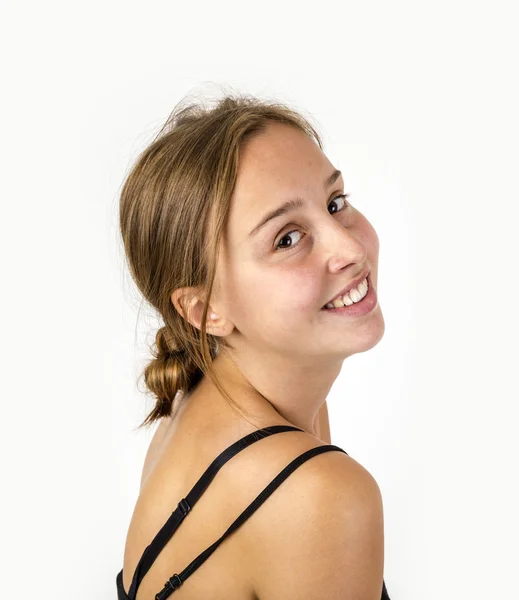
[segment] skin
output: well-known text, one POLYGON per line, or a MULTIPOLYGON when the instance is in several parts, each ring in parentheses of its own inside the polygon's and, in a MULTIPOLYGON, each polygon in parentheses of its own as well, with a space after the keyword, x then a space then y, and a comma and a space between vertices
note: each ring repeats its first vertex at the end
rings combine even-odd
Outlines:
MULTIPOLYGON (((215 284, 209 307, 217 316, 206 325, 211 334, 226 338, 232 349, 222 350, 213 363, 219 379, 253 425, 236 414, 207 376, 187 394, 174 401, 171 418, 162 419, 149 447, 142 474, 140 494, 129 529, 125 551, 123 582, 126 591, 144 549, 171 513, 173 499, 181 498, 215 457, 237 440, 258 428, 289 423, 308 432, 276 435, 238 454, 220 472, 193 511, 193 516, 176 532, 176 543, 167 544, 140 586, 137 597, 152 597, 174 571, 208 547, 289 461, 312 447, 331 442, 326 397, 346 358, 374 347, 384 334, 384 320, 378 304, 367 316, 343 318, 320 310, 324 304, 369 267, 373 285, 376 290, 379 244, 377 234, 365 217, 347 201, 336 197, 347 191, 341 177, 325 191, 323 184, 335 168, 318 146, 297 129, 274 122, 243 147, 229 217, 218 259, 215 284), (255 237, 247 235, 267 213, 297 195, 305 200, 306 206, 269 222, 255 237)), ((328 452, 300 467, 241 529, 203 565, 204 570, 177 591, 179 597, 213 598, 216 591, 230 600, 278 598, 277 584, 283 578, 284 590, 294 589, 307 574, 306 565, 297 570, 298 551, 312 545, 312 570, 318 573, 337 568, 329 560, 330 549, 352 569, 347 579, 352 589, 376 585, 382 579, 383 551, 382 508, 370 476, 358 463, 344 453, 328 452), (313 528, 299 527, 296 507, 302 507, 302 522, 306 524, 308 507, 325 502, 329 510, 313 515, 313 528), (329 515, 343 523, 346 498, 354 527, 346 530, 344 524, 329 526, 329 515), (360 525, 366 511, 357 507, 374 506, 369 528, 360 525), (288 571, 281 566, 294 555, 294 568, 288 571), (308 542, 305 535, 317 530, 324 532, 308 542), (291 513, 294 521, 279 517, 291 513), (369 562, 371 571, 366 576, 365 563, 369 562)), ((191 324, 200 328, 204 299, 189 288, 175 290, 170 299, 182 316, 184 306, 191 324)), ((337 597, 330 588, 334 583, 325 578, 321 597, 337 597)))
MULTIPOLYGON (((373 286, 377 290, 379 241, 374 228, 348 198, 345 202, 336 196, 346 192, 342 175, 326 192, 323 184, 335 168, 318 146, 301 131, 281 123, 270 123, 264 133, 247 141, 241 152, 237 181, 231 202, 230 214, 219 254, 215 284, 210 302, 210 311, 217 315, 206 324, 209 333, 226 338, 233 348, 229 351, 222 351, 214 362, 215 369, 240 407, 255 417, 275 415, 319 438, 319 414, 327 420, 326 397, 346 358, 374 347, 384 334, 384 320, 379 304, 365 316, 341 318, 321 310, 322 306, 369 267, 373 286), (251 238, 249 233, 269 211, 296 196, 304 199, 305 207, 272 220, 251 238)), ((190 323, 200 328, 203 304, 192 288, 180 288, 172 294, 171 301, 181 313, 181 304, 185 305, 190 323)), ((192 401, 203 403, 204 396, 212 408, 224 398, 205 381, 204 393, 194 394, 192 401)))

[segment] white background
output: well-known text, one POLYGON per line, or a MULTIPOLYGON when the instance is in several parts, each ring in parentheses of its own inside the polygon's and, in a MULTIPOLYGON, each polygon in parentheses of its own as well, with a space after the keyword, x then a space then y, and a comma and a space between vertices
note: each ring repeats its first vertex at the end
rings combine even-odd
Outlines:
POLYGON ((517 598, 518 540, 517 343, 518 321, 518 35, 511 2, 287 2, 84 2, 4 2, 0 6, 1 130, 2 396, 1 596, 7 598, 26 596, 58 600, 115 599, 115 576, 121 568, 126 531, 137 496, 142 463, 151 433, 133 431, 152 407, 136 386, 156 328, 124 270, 117 228, 118 193, 127 169, 184 95, 215 96, 225 87, 283 101, 312 114, 324 135, 326 154, 344 173, 351 199, 373 224, 380 238, 378 295, 387 327, 383 340, 370 351, 347 359, 328 399, 333 440, 373 473, 383 493, 385 524, 385 580, 392 600, 517 598))

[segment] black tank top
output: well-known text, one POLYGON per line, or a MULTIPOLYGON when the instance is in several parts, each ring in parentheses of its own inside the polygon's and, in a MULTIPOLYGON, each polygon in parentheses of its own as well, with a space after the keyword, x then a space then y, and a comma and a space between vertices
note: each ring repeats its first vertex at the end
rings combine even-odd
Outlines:
MULTIPOLYGON (((254 431, 237 441, 219 454, 206 470, 185 498, 181 499, 176 508, 144 551, 134 573, 128 594, 124 591, 122 578, 123 570, 119 572, 116 578, 118 600, 134 600, 140 583, 161 551, 213 479, 220 468, 236 454, 253 443, 271 435, 288 431, 304 431, 296 427, 281 425, 275 425, 254 431)), ((202 564, 203 564, 225 539, 230 535, 259 508, 262 504, 293 471, 307 460, 321 453, 331 451, 340 451, 347 454, 344 450, 337 446, 330 444, 309 449, 290 462, 263 490, 238 517, 221 537, 191 562, 183 571, 172 575, 161 590, 156 593, 155 600, 165 600, 202 564)), ((390 600, 383 580, 383 586, 381 600, 390 600)))

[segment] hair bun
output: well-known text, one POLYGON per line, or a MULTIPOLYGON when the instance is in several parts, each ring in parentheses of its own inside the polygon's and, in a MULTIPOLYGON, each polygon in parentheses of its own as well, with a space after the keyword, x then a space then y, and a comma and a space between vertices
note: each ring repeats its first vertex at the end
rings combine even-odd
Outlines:
POLYGON ((182 348, 183 349, 178 349, 170 350, 165 353, 160 357, 164 359, 164 360, 175 359, 180 362, 185 362, 185 357, 186 359, 187 354, 186 350, 182 348))
POLYGON ((176 358, 180 359, 184 358, 186 351, 183 347, 179 347, 175 348, 175 342, 172 336, 172 332, 168 326, 163 326, 157 330, 155 344, 157 349, 156 356, 159 359, 176 358))

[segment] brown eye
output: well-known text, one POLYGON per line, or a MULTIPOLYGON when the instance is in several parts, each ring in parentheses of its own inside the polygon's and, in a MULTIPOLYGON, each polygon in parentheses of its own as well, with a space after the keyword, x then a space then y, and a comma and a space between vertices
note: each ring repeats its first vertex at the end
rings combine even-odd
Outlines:
MULTIPOLYGON (((334 197, 328 206, 332 205, 331 204, 339 199, 343 201, 342 203, 344 208, 350 207, 348 202, 346 202, 346 198, 348 198, 350 194, 347 193, 334 197)), ((342 209, 337 209, 340 210, 342 209)))
POLYGON ((300 233, 298 230, 293 230, 284 235, 280 240, 277 246, 276 245, 276 250, 286 250, 294 247, 298 244, 290 244, 290 246, 284 248, 279 246, 279 245, 283 240, 288 239, 292 239, 288 236, 290 236, 293 234, 300 233))
MULTIPOLYGON (((328 206, 337 201, 340 207, 336 210, 331 213, 332 214, 344 210, 350 206, 346 200, 350 195, 349 193, 345 193, 334 197, 330 202, 328 206)), ((280 244, 285 238, 290 239, 289 235, 290 236, 295 233, 300 233, 297 229, 288 232, 281 238, 275 248, 276 252, 280 251, 289 250, 297 246, 299 242, 295 244, 291 244, 286 247, 280 247, 280 244)))

